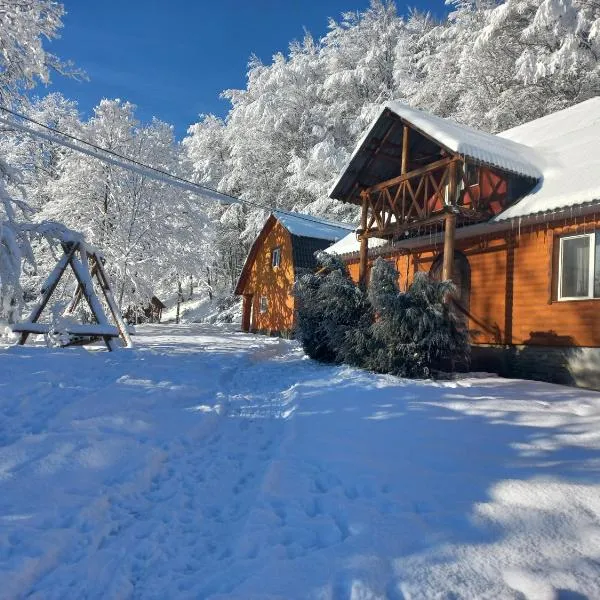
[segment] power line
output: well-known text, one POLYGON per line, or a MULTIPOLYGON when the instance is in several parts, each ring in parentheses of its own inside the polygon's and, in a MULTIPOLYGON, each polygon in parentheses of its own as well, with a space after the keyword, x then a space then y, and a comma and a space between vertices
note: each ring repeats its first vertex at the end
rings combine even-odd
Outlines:
POLYGON ((13 116, 36 125, 48 131, 93 149, 82 148, 63 139, 57 139, 47 134, 30 128, 13 120, 0 117, 0 123, 13 127, 33 137, 39 137, 53 143, 64 146, 110 164, 144 175, 149 176, 159 181, 176 186, 196 194, 219 202, 243 204, 275 213, 279 212, 288 214, 311 223, 323 224, 323 221, 304 214, 285 211, 260 203, 233 196, 173 174, 159 168, 148 165, 137 160, 123 155, 48 125, 28 116, 19 113, 7 107, 0 105, 1 110, 13 116), (156 173, 162 177, 152 177, 152 173, 156 173), (100 155, 96 153, 100 152, 110 156, 100 155))

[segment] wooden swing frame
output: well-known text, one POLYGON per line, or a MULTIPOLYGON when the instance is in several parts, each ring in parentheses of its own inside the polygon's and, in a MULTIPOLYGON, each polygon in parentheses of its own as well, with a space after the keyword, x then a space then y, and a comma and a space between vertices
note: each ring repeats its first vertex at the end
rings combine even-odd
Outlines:
POLYGON ((96 321, 90 324, 68 324, 59 332, 77 336, 75 340, 63 346, 81 345, 103 339, 109 352, 118 349, 116 338, 120 338, 124 347, 132 348, 133 344, 129 332, 113 295, 109 280, 104 269, 103 258, 97 250, 89 248, 81 241, 76 242, 61 242, 63 254, 42 287, 40 301, 33 309, 28 319, 13 326, 12 331, 20 333, 19 345, 24 345, 30 334, 48 334, 53 327, 49 324, 39 323, 38 321, 62 277, 70 266, 78 283, 74 296, 64 314, 72 315, 83 297, 85 299, 96 321), (95 278, 101 290, 114 320, 115 326, 109 323, 103 307, 94 289, 95 278))

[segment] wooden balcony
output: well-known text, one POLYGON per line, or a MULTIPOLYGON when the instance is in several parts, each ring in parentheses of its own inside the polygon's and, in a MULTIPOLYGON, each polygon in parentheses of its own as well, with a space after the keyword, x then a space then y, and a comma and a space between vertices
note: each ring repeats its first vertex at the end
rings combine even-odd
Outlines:
POLYGON ((365 189, 361 193, 363 214, 359 234, 363 237, 387 237, 394 238, 405 234, 408 230, 434 226, 443 222, 447 214, 454 214, 459 221, 480 221, 489 218, 490 214, 479 205, 479 193, 469 184, 462 159, 458 157, 447 157, 365 189))

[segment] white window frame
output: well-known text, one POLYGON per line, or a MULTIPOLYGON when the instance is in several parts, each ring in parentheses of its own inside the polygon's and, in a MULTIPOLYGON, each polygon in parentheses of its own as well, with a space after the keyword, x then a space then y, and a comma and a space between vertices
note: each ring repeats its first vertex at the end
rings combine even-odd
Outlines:
POLYGON ((562 236, 560 239, 559 266, 558 273, 558 301, 575 301, 595 299, 600 299, 594 296, 595 253, 595 249, 596 235, 600 235, 600 232, 595 231, 590 233, 562 236), (563 256, 564 242, 571 239, 583 238, 587 237, 589 241, 588 288, 588 296, 577 296, 573 297, 567 296, 563 296, 562 292, 563 274, 563 256))
POLYGON ((271 264, 273 268, 277 268, 280 267, 281 263, 281 247, 277 247, 273 248, 271 254, 271 264))
POLYGON ((264 314, 268 312, 268 300, 266 296, 260 296, 259 299, 259 310, 261 314, 264 314))

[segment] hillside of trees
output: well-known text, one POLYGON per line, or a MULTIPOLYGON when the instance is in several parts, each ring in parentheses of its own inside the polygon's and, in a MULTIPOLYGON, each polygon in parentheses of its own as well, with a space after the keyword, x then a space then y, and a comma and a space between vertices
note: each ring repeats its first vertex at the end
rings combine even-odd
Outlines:
POLYGON ((0 101, 41 121, 114 151, 246 200, 248 204, 221 205, 204 203, 166 185, 25 136, 3 127, 0 141, 0 319, 9 317, 39 285, 38 277, 53 261, 52 251, 30 225, 53 219, 84 233, 87 240, 103 249, 121 306, 145 302, 153 293, 174 294, 179 282, 222 297, 231 292, 250 245, 268 212, 251 204, 301 211, 349 222, 356 220, 355 208, 327 199, 329 190, 365 128, 386 100, 394 99, 490 132, 501 131, 590 98, 600 93, 600 5, 590 0, 559 0, 453 1, 443 21, 415 10, 402 15, 394 2, 373 0, 369 9, 330 20, 326 36, 291 42, 288 52, 276 54, 269 65, 250 58, 245 89, 223 91, 231 106, 227 116, 201 115, 182 141, 175 140, 172 127, 164 122, 139 123, 134 106, 123 100, 102 100, 90 118, 82 118, 75 102, 55 94, 34 98, 51 67, 68 76, 80 76, 76 69, 44 51, 42 40, 56 36, 62 26, 62 6, 43 0, 22 3, 0 0, 0 101))

